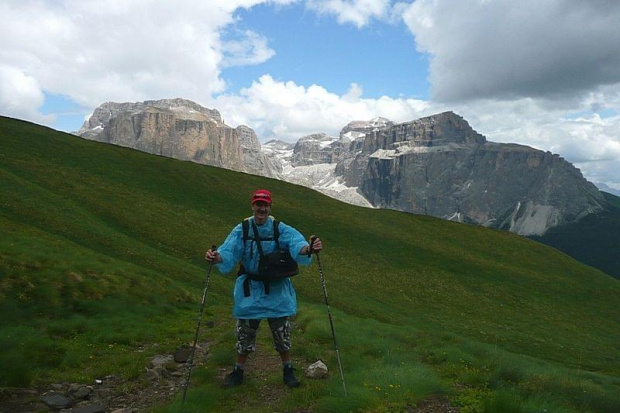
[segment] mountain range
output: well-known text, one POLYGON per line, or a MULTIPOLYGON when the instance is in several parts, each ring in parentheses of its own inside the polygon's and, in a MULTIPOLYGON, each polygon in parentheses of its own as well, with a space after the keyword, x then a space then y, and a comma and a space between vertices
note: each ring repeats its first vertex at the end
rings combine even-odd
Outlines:
POLYGON ((313 188, 330 196, 355 205, 390 209, 501 229, 542 240, 550 229, 571 227, 587 216, 597 216, 614 208, 592 182, 586 180, 578 169, 559 155, 522 145, 491 142, 471 127, 465 119, 451 111, 402 123, 395 123, 385 118, 349 122, 336 137, 318 133, 302 137, 295 143, 274 140, 261 145, 256 133, 248 126, 231 127, 223 123, 220 113, 184 99, 168 99, 133 103, 106 103, 97 108, 76 134, 84 138, 129 147, 150 153, 279 179, 313 188))

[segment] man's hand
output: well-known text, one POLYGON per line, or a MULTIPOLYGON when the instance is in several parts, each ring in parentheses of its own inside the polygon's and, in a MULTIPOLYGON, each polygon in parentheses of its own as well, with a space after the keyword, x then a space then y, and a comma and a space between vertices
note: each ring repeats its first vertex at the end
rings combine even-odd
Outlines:
POLYGON ((319 253, 322 249, 322 243, 320 239, 320 238, 313 236, 315 235, 311 236, 309 240, 309 244, 311 244, 311 246, 307 246, 303 248, 300 252, 301 255, 307 255, 309 256, 311 252, 319 253))
POLYGON ((312 236, 311 235, 310 240, 312 243, 310 247, 311 248, 311 252, 320 252, 322 249, 322 243, 319 237, 312 236))
POLYGON ((223 261, 222 260, 221 255, 216 251, 210 249, 206 251, 205 258, 209 263, 216 264, 223 261))

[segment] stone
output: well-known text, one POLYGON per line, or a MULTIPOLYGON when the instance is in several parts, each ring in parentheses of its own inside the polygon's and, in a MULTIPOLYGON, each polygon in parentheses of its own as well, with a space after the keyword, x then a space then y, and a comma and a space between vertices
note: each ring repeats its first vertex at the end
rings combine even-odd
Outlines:
POLYGON ((162 378, 159 370, 155 369, 146 369, 146 377, 149 381, 153 381, 157 382, 158 381, 162 378))
POLYGON ((155 369, 159 367, 163 367, 174 363, 174 356, 172 355, 167 354, 165 355, 157 355, 152 358, 149 364, 149 367, 155 369))
POLYGON ((191 357, 192 349, 191 347, 182 347, 178 349, 177 349, 174 354, 174 361, 177 363, 183 363, 187 362, 190 358, 191 357))
POLYGON ((172 377, 171 371, 169 370, 164 366, 161 366, 157 368, 156 369, 162 378, 168 378, 172 377))
POLYGON ((326 365, 320 360, 319 360, 309 366, 306 370, 306 377, 313 379, 325 379, 328 375, 328 369, 326 365))
POLYGON ((104 413, 108 410, 107 409, 106 407, 101 405, 93 404, 94 405, 89 405, 78 408, 80 409, 75 410, 75 413, 104 413))
POLYGON ((84 399, 88 398, 91 394, 92 392, 92 388, 90 388, 84 385, 80 385, 73 387, 73 386, 69 389, 69 393, 73 398, 78 399, 84 399))
POLYGON ((56 393, 50 393, 52 394, 43 395, 40 399, 43 403, 50 407, 54 409, 65 409, 73 405, 73 400, 60 394, 56 393))

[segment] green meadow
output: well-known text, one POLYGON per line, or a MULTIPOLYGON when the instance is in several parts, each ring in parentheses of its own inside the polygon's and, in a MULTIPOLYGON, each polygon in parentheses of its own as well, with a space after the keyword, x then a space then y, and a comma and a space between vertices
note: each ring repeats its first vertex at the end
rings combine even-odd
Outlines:
MULTIPOLYGON (((138 378, 151 356, 171 351, 193 340, 206 272, 204 252, 212 244, 220 244, 233 226, 250 214, 249 196, 256 188, 267 187, 274 193, 273 215, 307 235, 318 234, 325 244, 321 256, 349 397, 344 397, 316 261, 294 278, 300 305, 293 334, 294 355, 299 377, 308 365, 321 358, 331 368, 327 380, 304 379, 301 389, 284 389, 277 364, 267 375, 256 369, 239 389, 221 389, 221 372, 234 364, 234 321, 231 314, 234 277, 212 270, 204 318, 214 324, 201 330, 200 340, 210 343, 206 362, 194 368, 185 406, 181 405, 181 393, 168 405, 152 407, 156 411, 255 411, 374 412, 409 411, 429 400, 442 400, 463 412, 620 412, 620 282, 552 248, 511 233, 393 211, 368 209, 344 204, 306 188, 271 179, 151 155, 120 147, 88 141, 26 122, 0 117, 0 386, 3 391, 61 381, 92 383, 95 378, 113 374, 138 378)), ((261 327, 258 352, 250 358, 249 365, 274 356, 267 327, 261 327)))

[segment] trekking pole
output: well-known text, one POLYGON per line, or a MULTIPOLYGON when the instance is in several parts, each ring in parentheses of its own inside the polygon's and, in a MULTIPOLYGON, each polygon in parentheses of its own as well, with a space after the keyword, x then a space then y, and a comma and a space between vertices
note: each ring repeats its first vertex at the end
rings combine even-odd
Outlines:
MULTIPOLYGON (((347 393, 344 375, 339 353, 339 350, 336 338, 333 322, 332 316, 329 304, 325 280, 319 255, 318 251, 314 253, 316 254, 318 268, 320 275, 324 296, 325 304, 327 309, 334 345, 335 351, 337 358, 339 369, 344 391, 345 397, 347 396, 347 393)), ((311 237, 310 244, 309 255, 313 254, 312 253, 312 246, 316 237, 311 237)))
MULTIPOLYGON (((186 398, 186 394, 189 386, 191 371, 194 365, 194 357, 202 319, 208 287, 209 285, 210 275, 213 264, 211 261, 208 266, 202 297, 200 310, 193 344, 192 349, 189 360, 189 367, 185 384, 183 395, 182 405, 184 405, 186 398)), ((214 251, 217 249, 216 245, 212 245, 211 250, 214 251)))

